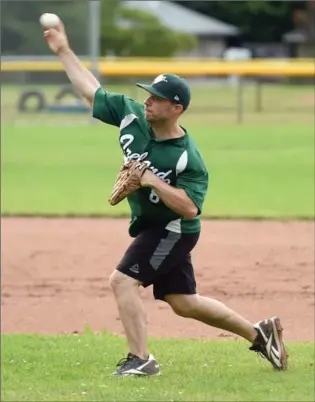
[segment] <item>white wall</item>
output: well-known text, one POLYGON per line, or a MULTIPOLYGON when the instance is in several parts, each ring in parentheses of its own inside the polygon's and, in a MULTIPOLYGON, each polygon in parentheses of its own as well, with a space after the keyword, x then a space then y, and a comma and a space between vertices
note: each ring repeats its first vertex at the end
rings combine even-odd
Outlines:
POLYGON ((204 57, 217 58, 221 58, 224 50, 225 50, 225 43, 224 38, 199 38, 199 43, 197 47, 193 50, 187 53, 178 55, 178 56, 193 57, 204 57))

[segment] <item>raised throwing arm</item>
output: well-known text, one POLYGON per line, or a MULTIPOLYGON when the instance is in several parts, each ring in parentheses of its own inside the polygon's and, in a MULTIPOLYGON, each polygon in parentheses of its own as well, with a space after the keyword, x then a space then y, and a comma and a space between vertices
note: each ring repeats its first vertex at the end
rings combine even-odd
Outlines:
POLYGON ((87 101, 92 107, 95 93, 100 86, 99 82, 87 68, 83 65, 79 59, 71 49, 69 45, 68 40, 63 23, 61 21, 58 26, 58 27, 45 30, 44 33, 44 37, 53 53, 55 53, 59 58, 64 67, 65 71, 73 85, 80 95, 87 100, 87 101))

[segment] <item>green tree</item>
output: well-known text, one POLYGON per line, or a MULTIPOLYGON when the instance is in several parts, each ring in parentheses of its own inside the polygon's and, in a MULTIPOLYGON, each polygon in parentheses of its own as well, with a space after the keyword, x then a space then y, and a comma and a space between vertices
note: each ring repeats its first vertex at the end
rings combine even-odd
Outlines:
MULTIPOLYGON (((59 1, 54 0, 46 1, 24 0, 23 1, 1 0, 1 37, 2 55, 38 55, 52 55, 43 38, 43 30, 39 23, 39 16, 45 12, 52 12, 58 14, 64 22, 71 46, 78 55, 86 55, 89 50, 89 0, 59 1)), ((101 35, 101 51, 103 55, 113 53, 118 56, 171 56, 178 52, 186 51, 194 47, 197 40, 192 36, 181 33, 175 32, 163 26, 157 18, 150 14, 124 6, 119 0, 101 0, 101 13, 100 17, 101 35)))
POLYGON ((39 18, 42 13, 47 12, 52 12, 58 14, 65 23, 67 32, 72 46, 75 51, 80 54, 86 53, 88 48, 88 26, 86 19, 88 3, 84 0, 76 0, 76 7, 73 7, 73 2, 57 2, 52 0, 43 2, 30 0, 18 1, 5 0, 1 2, 1 49, 2 55, 50 55, 51 53, 43 39, 43 30, 39 23, 39 18))
POLYGON ((204 14, 231 24, 237 26, 240 30, 243 37, 246 41, 259 42, 277 42, 282 40, 282 35, 294 28, 293 14, 294 10, 305 7, 305 1, 276 1, 272 0, 266 1, 253 0, 249 1, 196 1, 192 0, 184 1, 173 0, 175 2, 204 14))
POLYGON ((102 19, 101 48, 103 54, 113 53, 117 56, 121 56, 126 57, 130 56, 147 57, 169 57, 179 52, 187 51, 193 48, 196 44, 196 37, 182 33, 176 32, 162 25, 158 18, 151 14, 137 9, 132 9, 124 6, 116 1, 112 1, 108 2, 104 0, 102 4, 102 19), (109 8, 108 3, 111 3, 109 8))

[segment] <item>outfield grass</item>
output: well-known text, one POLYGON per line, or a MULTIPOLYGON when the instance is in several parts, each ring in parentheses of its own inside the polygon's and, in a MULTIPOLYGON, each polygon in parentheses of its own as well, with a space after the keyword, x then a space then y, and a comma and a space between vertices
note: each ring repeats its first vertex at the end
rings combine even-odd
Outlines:
MULTIPOLYGON (((191 86, 192 96, 192 102, 189 109, 189 119, 199 124, 234 124, 239 121, 237 109, 240 105, 240 96, 242 100, 242 113, 243 123, 263 125, 268 124, 305 124, 314 125, 314 90, 312 86, 302 85, 270 84, 264 83, 259 90, 255 83, 246 83, 243 88, 241 97, 237 88, 229 86, 224 81, 214 83, 210 80, 204 80, 199 83, 193 82, 191 86)), ((46 85, 33 83, 15 86, 11 85, 1 85, 1 115, 3 123, 12 124, 31 124, 37 121, 44 125, 53 124, 57 121, 67 123, 72 120, 85 124, 87 120, 87 114, 76 115, 39 113, 19 113, 17 106, 21 93, 27 90, 34 90, 42 92, 48 105, 55 104, 55 97, 64 85, 46 85)), ((136 86, 134 82, 151 82, 148 78, 140 79, 116 84, 104 82, 104 86, 108 91, 121 92, 141 102, 145 96, 145 92, 136 86)), ((61 104, 73 104, 74 99, 68 96, 61 104)))
POLYGON ((158 357, 162 372, 161 376, 148 379, 126 378, 118 379, 111 376, 117 362, 126 351, 125 341, 119 337, 105 333, 97 335, 90 334, 54 336, 2 335, 2 401, 176 401, 314 401, 314 344, 309 343, 289 344, 289 351, 291 358, 291 366, 287 372, 275 372, 269 364, 247 349, 248 345, 243 341, 216 341, 157 339, 150 340, 150 350, 158 357))
MULTIPOLYGON (((60 125, 51 127, 2 125, 2 214, 47 215, 63 214, 112 215, 129 215, 129 209, 126 201, 115 207, 111 207, 107 201, 122 158, 117 139, 117 129, 101 124, 86 127, 82 126, 67 127, 60 125)), ((254 125, 234 126, 204 126, 196 125, 188 125, 203 154, 210 173, 210 183, 209 192, 204 205, 204 217, 224 217, 279 218, 314 218, 314 136, 313 127, 307 124, 298 126, 284 125, 279 126, 267 125, 262 127, 254 125)))
MULTIPOLYGON (((261 105, 263 110, 275 113, 288 109, 312 113, 312 104, 310 101, 313 96, 313 86, 307 85, 264 84, 258 88, 255 83, 248 83, 243 86, 243 97, 244 105, 247 111, 255 111, 259 100, 261 100, 261 105)), ((193 83, 191 87, 192 97, 192 103, 189 111, 203 106, 213 110, 220 107, 224 109, 235 108, 238 94, 238 89, 223 82, 220 84, 211 84, 211 79, 208 84, 205 80, 199 84, 193 83)), ((35 90, 40 91, 44 94, 46 99, 49 104, 55 102, 55 97, 58 93, 65 85, 46 85, 33 83, 15 86, 13 85, 3 85, 1 89, 2 93, 2 107, 7 108, 16 108, 20 96, 23 91, 35 90)), ((105 81, 102 85, 110 91, 123 93, 139 101, 143 101, 145 94, 142 89, 136 87, 135 83, 140 81, 146 83, 151 81, 147 78, 132 80, 128 83, 116 84, 109 84, 105 81)), ((70 96, 65 102, 72 102, 73 100, 70 96)), ((66 85, 70 87, 69 81, 66 85)))

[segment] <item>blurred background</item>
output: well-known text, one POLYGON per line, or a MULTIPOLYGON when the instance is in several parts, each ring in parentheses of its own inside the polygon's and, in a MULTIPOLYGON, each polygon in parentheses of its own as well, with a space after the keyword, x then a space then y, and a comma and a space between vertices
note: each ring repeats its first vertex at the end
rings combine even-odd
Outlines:
POLYGON ((25 0, 21 1, 3 0, 1 13, 2 90, 2 122, 32 124, 36 115, 36 122, 49 123, 59 121, 69 124, 80 121, 90 124, 89 111, 73 90, 56 57, 51 54, 43 39, 42 29, 37 20, 44 11, 58 14, 65 24, 72 48, 108 89, 124 93, 140 101, 144 95, 133 84, 140 80, 151 81, 153 77, 163 72, 172 72, 185 76, 192 85, 193 100, 189 116, 199 122, 209 123, 246 122, 261 123, 267 120, 274 122, 302 120, 312 123, 314 114, 315 1, 179 1, 69 0, 39 1, 25 0))

